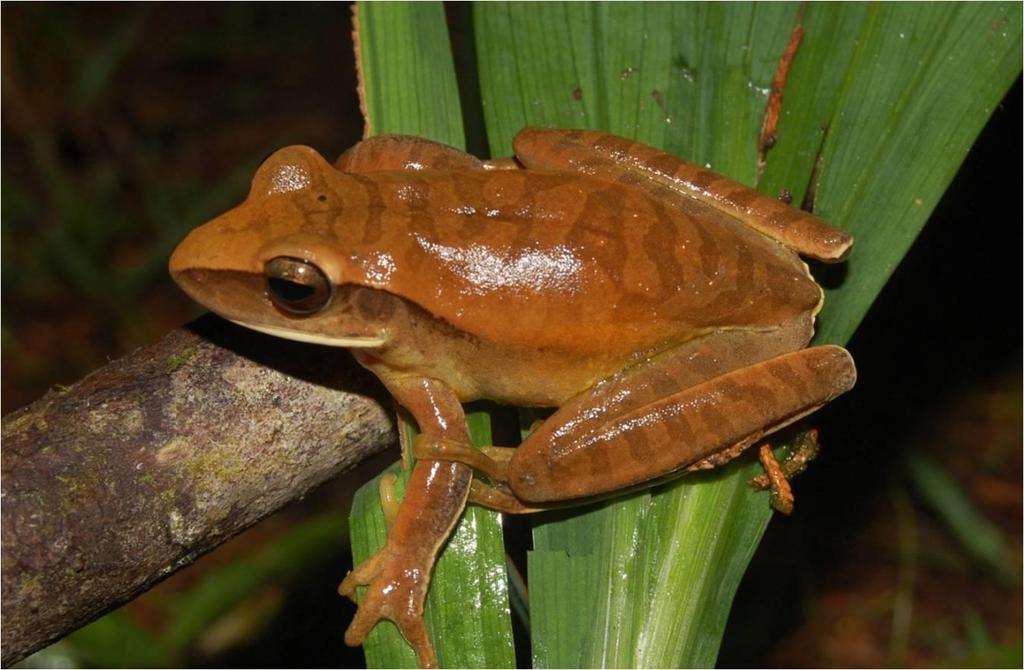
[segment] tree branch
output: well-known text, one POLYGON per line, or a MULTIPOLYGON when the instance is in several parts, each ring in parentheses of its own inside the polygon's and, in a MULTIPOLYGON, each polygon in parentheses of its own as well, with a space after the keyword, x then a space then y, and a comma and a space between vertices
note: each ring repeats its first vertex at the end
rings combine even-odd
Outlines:
POLYGON ((66 390, 52 391, 35 403, 2 419, 2 664, 11 664, 141 593, 166 576, 321 483, 384 448, 394 440, 394 426, 379 401, 384 393, 374 378, 356 365, 347 351, 290 342, 248 331, 209 315, 151 345, 109 364, 66 390))

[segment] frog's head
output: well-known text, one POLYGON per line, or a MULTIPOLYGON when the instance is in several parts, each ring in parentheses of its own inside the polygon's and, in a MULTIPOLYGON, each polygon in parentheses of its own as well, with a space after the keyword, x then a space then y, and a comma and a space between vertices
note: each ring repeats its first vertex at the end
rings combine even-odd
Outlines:
POLYGON ((331 226, 338 213, 335 189, 330 188, 332 181, 343 177, 310 147, 292 146, 277 151, 256 171, 248 197, 242 204, 192 231, 173 252, 169 264, 170 275, 189 296, 212 311, 243 326, 285 338, 344 347, 374 347, 384 344, 393 301, 388 294, 344 281, 343 272, 345 262, 331 226))

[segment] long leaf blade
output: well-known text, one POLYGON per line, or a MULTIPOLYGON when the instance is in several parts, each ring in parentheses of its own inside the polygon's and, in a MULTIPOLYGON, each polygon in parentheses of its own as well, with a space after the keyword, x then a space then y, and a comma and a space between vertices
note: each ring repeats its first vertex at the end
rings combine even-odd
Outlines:
MULTIPOLYGON (((911 242, 993 106, 1019 72, 1020 14, 1019 5, 942 6, 809 5, 803 18, 805 37, 790 74, 775 148, 768 152, 761 187, 773 195, 787 188, 802 197, 813 175, 819 209, 829 221, 852 228, 860 239, 845 283, 830 292, 820 323, 822 341, 845 342, 911 242), (926 192, 928 207, 909 217, 906 204, 912 191, 926 192), (814 125, 830 113, 839 115, 827 138, 814 125), (872 198, 838 198, 869 183, 872 198), (887 71, 910 72, 912 86, 898 76, 883 76, 887 71), (948 120, 967 117, 952 137, 948 120), (901 104, 899 117, 878 113, 901 104), (951 79, 959 83, 956 91, 939 85, 951 79), (910 156, 926 165, 919 169, 902 158, 910 156), (987 74, 968 82, 979 67, 987 74), (927 113, 938 104, 944 113, 927 113)), ((513 134, 524 125, 596 127, 651 143, 751 184, 757 183, 760 126, 774 72, 802 9, 795 4, 741 5, 635 3, 522 5, 486 3, 475 8, 484 110, 493 152, 507 155, 513 134)), ((741 485, 754 466, 732 466, 694 486, 692 477, 648 498, 640 496, 536 527, 530 579, 535 664, 548 667, 712 665, 733 595, 769 517, 766 501, 741 485), (566 584, 580 585, 575 597, 568 597, 566 584)))
MULTIPOLYGON (((918 7, 896 4, 871 5, 842 88, 823 153, 817 195, 818 211, 829 220, 838 221, 854 233, 857 243, 842 288, 828 293, 820 319, 819 341, 844 342, 851 336, 874 299, 927 220, 996 105, 1020 73, 1021 5, 951 3, 918 7)), ((800 99, 810 99, 815 94, 805 90, 800 99)))
POLYGON ((465 147, 461 108, 443 6, 437 2, 415 3, 359 3, 356 10, 357 61, 360 71, 360 85, 369 135, 391 133, 423 136, 459 148, 465 147))

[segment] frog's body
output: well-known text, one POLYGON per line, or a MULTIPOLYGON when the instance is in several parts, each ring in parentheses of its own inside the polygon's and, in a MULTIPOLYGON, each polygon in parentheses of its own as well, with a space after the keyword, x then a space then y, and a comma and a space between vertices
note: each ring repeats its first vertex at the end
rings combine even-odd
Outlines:
POLYGON ((383 137, 363 142, 330 166, 311 149, 295 146, 276 153, 258 171, 246 203, 190 234, 171 258, 171 273, 191 296, 229 319, 276 335, 352 348, 358 360, 377 374, 420 424, 426 443, 386 547, 346 579, 346 592, 359 582, 372 585, 348 637, 357 643, 381 615, 396 620, 426 665, 434 661, 420 615, 433 557, 466 502, 475 455, 461 449, 469 441, 459 403, 484 397, 508 404, 560 407, 505 463, 484 468, 508 488, 486 500, 506 510, 521 505, 594 496, 726 460, 757 438, 802 416, 852 386, 854 373, 848 354, 834 346, 805 350, 823 294, 793 249, 834 261, 846 255, 851 239, 820 221, 648 147, 599 133, 533 130, 517 136, 517 156, 527 169, 498 169, 452 149, 414 138, 383 137))
MULTIPOLYGON (((248 222, 210 246, 219 256, 203 263, 207 273, 222 259, 228 270, 235 257, 233 240, 300 238, 308 259, 345 284, 381 290, 395 296, 392 319, 379 325, 390 332, 375 355, 393 367, 410 369, 447 382, 463 402, 483 397, 517 405, 557 406, 604 377, 651 353, 722 330, 772 331, 784 327, 794 330, 794 350, 807 341, 822 293, 795 254, 735 221, 708 227, 630 187, 593 177, 529 171, 389 172, 353 175, 335 171, 310 150, 292 147, 276 154, 261 170, 273 173, 277 161, 290 165, 308 163, 320 183, 288 198, 294 209, 272 223, 253 212, 248 222), (500 318, 496 305, 513 319, 500 318), (320 248, 326 248, 330 258, 321 259, 320 248)), ((328 318, 307 320, 308 330, 325 338, 364 333, 366 318, 354 330, 328 318)), ((256 323, 251 305, 238 314, 232 305, 208 305, 216 311, 244 323, 256 323)), ((295 324, 266 304, 266 322, 295 324)), ((262 283, 262 260, 249 270, 262 283)), ((250 216, 245 205, 230 214, 237 219, 250 216)), ((389 299, 379 295, 374 302, 383 306, 389 299)))

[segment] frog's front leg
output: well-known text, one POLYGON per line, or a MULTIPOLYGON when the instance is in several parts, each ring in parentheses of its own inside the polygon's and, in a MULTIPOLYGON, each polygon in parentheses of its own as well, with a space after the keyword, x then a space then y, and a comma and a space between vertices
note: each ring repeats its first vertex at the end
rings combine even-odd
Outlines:
MULTIPOLYGON (((423 609, 434 564, 439 550, 461 516, 471 486, 472 468, 460 463, 421 458, 415 465, 407 486, 404 500, 397 504, 391 485, 382 481, 382 500, 388 525, 388 536, 384 547, 349 573, 339 587, 341 593, 355 599, 356 587, 367 587, 356 615, 346 633, 346 644, 358 646, 381 618, 393 620, 416 653, 422 667, 436 667, 436 658, 423 621, 423 609)), ((368 173, 391 170, 478 170, 509 166, 492 165, 464 152, 424 138, 396 135, 383 135, 368 138, 346 151, 334 163, 335 168, 348 173, 368 173)), ((424 438, 443 439, 468 446, 470 441, 461 404, 451 390, 437 380, 397 375, 366 352, 353 351, 357 360, 376 374, 385 384, 397 402, 412 413, 424 438)))
MULTIPOLYGON (((341 593, 354 599, 357 586, 367 586, 355 617, 346 632, 346 644, 358 646, 381 618, 393 621, 414 650, 422 667, 435 667, 437 662, 423 619, 424 604, 437 554, 460 517, 465 505, 473 475, 471 468, 461 463, 419 459, 415 465, 406 488, 405 496, 390 527, 385 545, 372 556, 349 573, 339 587, 341 593)), ((357 359, 379 376, 399 403, 412 413, 423 434, 468 445, 469 437, 462 408, 454 393, 440 382, 431 379, 395 376, 364 354, 357 354, 357 359)))

